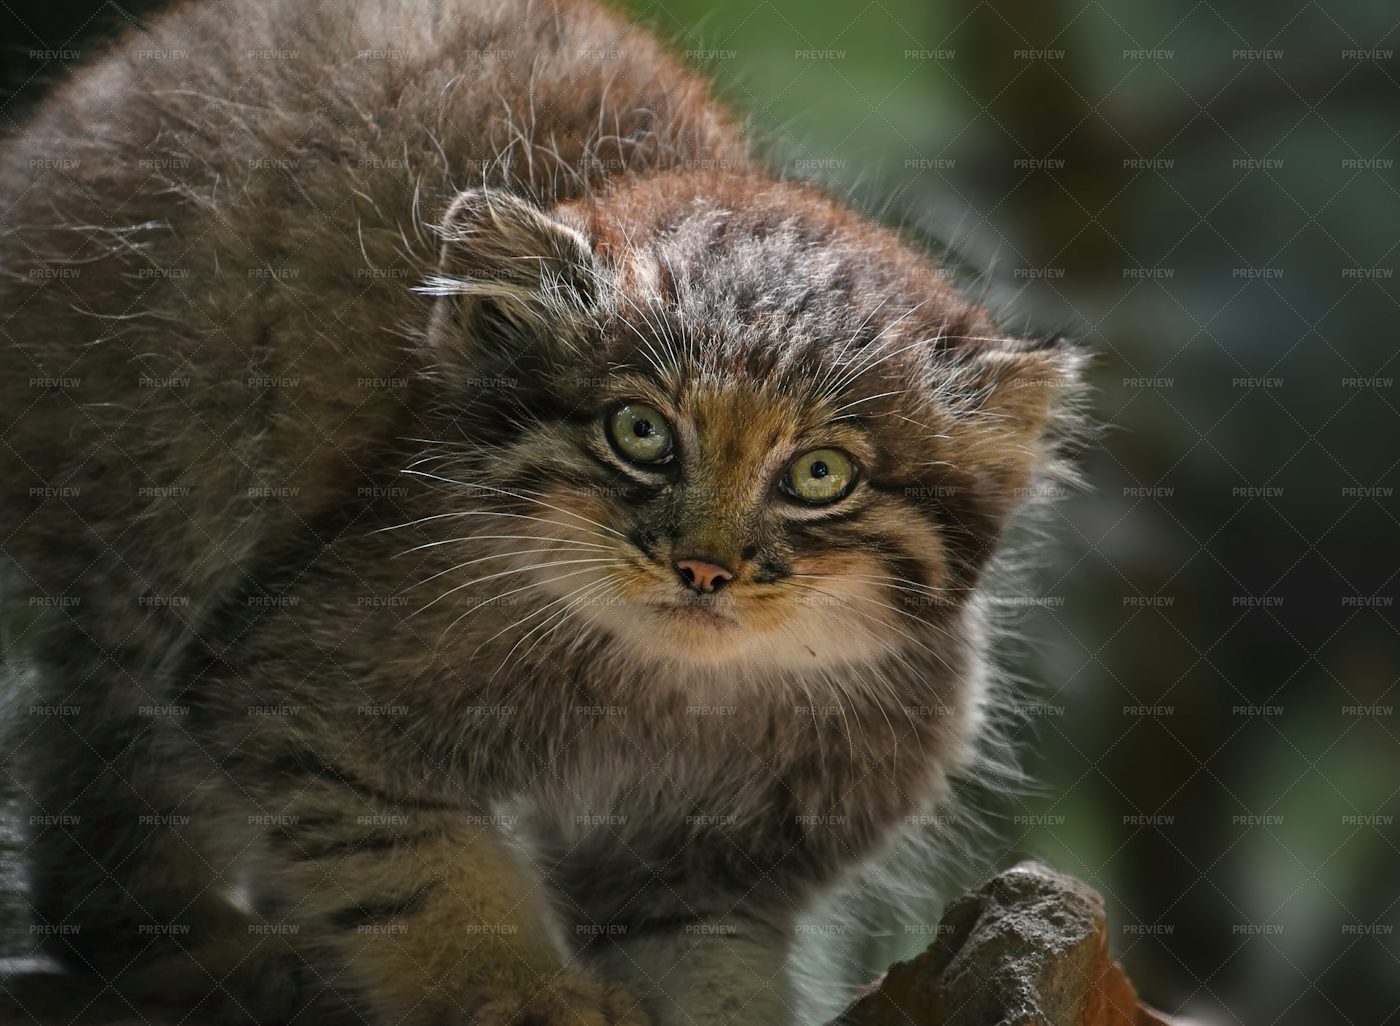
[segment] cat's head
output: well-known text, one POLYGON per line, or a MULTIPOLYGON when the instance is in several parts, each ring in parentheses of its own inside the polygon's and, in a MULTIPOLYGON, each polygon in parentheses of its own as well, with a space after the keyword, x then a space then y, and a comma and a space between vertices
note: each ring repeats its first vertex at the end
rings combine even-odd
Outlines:
POLYGON ((430 287, 442 296, 431 340, 447 411, 474 445, 467 503, 499 510, 540 544, 518 542, 538 587, 570 625, 605 631, 635 655, 687 665, 824 670, 934 643, 974 592, 1007 517, 1056 461, 1066 397, 1076 378, 1079 355, 1062 341, 1030 342, 1004 336, 984 309, 962 298, 936 264, 889 230, 873 225, 810 187, 721 174, 671 173, 629 183, 608 194, 544 211, 501 191, 462 193, 445 219, 442 267, 430 287))

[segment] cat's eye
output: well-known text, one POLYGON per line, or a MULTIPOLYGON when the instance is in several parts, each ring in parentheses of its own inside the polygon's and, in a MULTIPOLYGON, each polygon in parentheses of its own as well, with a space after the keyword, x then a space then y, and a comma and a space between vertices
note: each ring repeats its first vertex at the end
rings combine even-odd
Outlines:
POLYGON ((855 482, 856 470, 850 457, 838 449, 816 449, 808 452, 797 458, 790 466, 781 485, 789 495, 806 503, 818 505, 836 501, 848 494, 855 482))
POLYGON ((670 456, 673 446, 672 431, 665 418, 653 407, 640 403, 628 403, 617 407, 609 414, 606 423, 608 434, 613 444, 622 455, 634 462, 648 464, 663 462, 670 456))

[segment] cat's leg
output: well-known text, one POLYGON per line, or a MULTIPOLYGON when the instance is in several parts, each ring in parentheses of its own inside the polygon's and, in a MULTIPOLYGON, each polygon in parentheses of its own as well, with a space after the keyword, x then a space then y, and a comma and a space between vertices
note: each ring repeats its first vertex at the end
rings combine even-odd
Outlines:
POLYGON ((232 870, 242 845, 214 825, 206 794, 218 781, 217 768, 182 730, 180 707, 139 687, 112 658, 86 651, 79 640, 32 692, 21 692, 13 716, 8 753, 28 835, 23 854, 34 927, 46 953, 75 973, 74 988, 90 983, 100 990, 100 1003, 123 1015, 148 999, 166 1000, 240 1022, 277 1021, 295 1011, 295 980, 281 958, 269 961, 250 954, 257 941, 248 916, 231 900, 232 870), (154 967, 180 966, 180 988, 147 985, 154 967))
POLYGON ((793 945, 792 928, 784 922, 760 921, 738 916, 699 919, 658 929, 653 927, 614 934, 595 953, 596 962, 607 977, 625 981, 659 1026, 783 1026, 795 1022, 796 1002, 787 965, 793 945))
POLYGON ((547 794, 525 828, 553 885, 566 896, 572 937, 581 957, 606 977, 628 986, 658 1026, 790 1026, 797 1021, 797 1004, 789 965, 796 938, 800 887, 780 878, 779 860, 716 815, 698 817, 704 825, 686 824, 675 812, 698 807, 690 799, 680 800, 659 782, 655 793, 635 792, 626 804, 610 805, 603 830, 594 826, 580 834, 569 821, 574 814, 567 799, 547 794), (636 810, 671 809, 669 815, 642 815, 636 810))
POLYGON ((524 1022, 546 1026, 597 1026, 646 1022, 630 994, 566 964, 551 891, 487 817, 452 802, 388 793, 314 757, 283 759, 279 771, 288 783, 273 817, 280 825, 267 836, 258 875, 264 885, 275 888, 284 921, 314 954, 317 975, 376 1026, 493 1026, 524 1022))

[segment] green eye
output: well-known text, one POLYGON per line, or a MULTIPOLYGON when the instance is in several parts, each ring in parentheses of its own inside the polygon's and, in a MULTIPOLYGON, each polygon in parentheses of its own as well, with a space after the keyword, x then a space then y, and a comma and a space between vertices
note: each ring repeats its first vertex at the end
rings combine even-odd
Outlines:
POLYGON ((639 403, 630 403, 617 407, 609 416, 606 425, 611 440, 620 453, 630 460, 640 463, 657 463, 663 461, 670 455, 672 448, 672 432, 664 417, 652 407, 639 403))
POLYGON ((794 497, 810 504, 823 504, 833 502, 845 496, 854 484, 856 473, 855 467, 849 456, 837 449, 817 449, 800 456, 790 467, 783 482, 784 490, 794 497))

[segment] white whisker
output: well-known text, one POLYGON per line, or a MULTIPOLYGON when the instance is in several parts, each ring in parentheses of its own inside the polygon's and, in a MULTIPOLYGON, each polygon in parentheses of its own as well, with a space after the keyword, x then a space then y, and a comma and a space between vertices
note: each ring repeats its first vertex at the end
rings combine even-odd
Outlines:
POLYGON ((488 581, 525 572, 559 566, 587 563, 614 563, 618 561, 604 557, 556 561, 528 565, 477 578, 454 586, 414 612, 409 616, 417 615, 448 596, 471 586, 488 581))
POLYGON ((470 489, 484 489, 498 494, 526 500, 575 518, 593 526, 604 530, 625 540, 625 535, 613 528, 579 514, 528 495, 477 482, 465 482, 439 476, 420 471, 404 470, 405 474, 432 479, 470 489))
POLYGON ((535 581, 476 603, 472 608, 459 615, 444 628, 443 637, 459 622, 463 619, 510 596, 555 582, 595 571, 599 567, 585 567, 584 569, 571 571, 567 573, 556 575, 546 580, 535 581))

